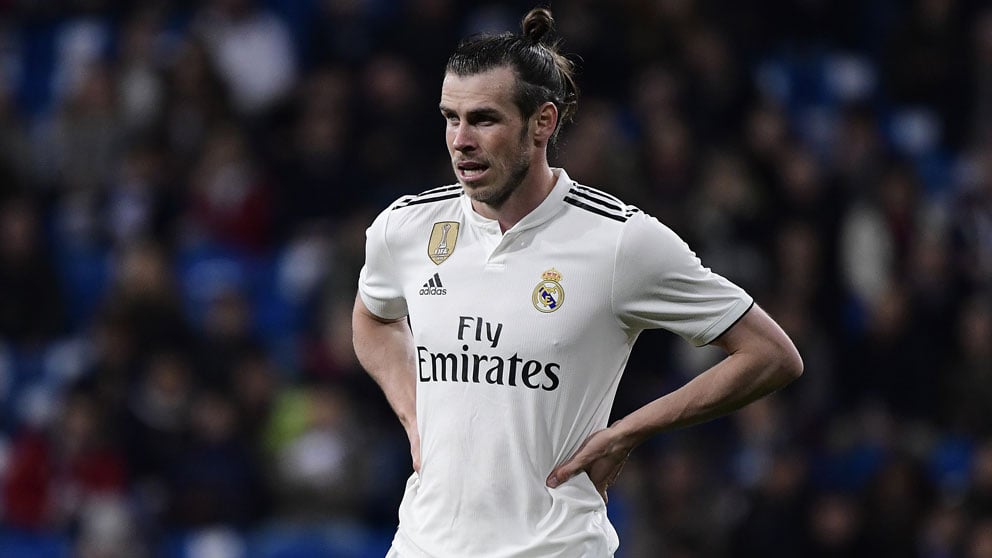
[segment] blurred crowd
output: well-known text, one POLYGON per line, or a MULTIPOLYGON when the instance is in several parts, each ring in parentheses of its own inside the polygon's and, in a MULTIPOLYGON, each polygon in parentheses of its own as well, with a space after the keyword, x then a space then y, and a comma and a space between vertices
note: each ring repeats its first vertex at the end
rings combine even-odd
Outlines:
MULTIPOLYGON (((201 556, 236 556, 253 534, 277 526, 336 526, 331 539, 353 539, 365 531, 391 534, 410 462, 403 431, 351 352, 350 316, 368 223, 393 198, 453 182, 436 105, 444 63, 459 38, 476 32, 514 30, 530 2, 458 2, 454 0, 68 0, 60 2, 0 0, 0 533, 57 536, 76 557, 159 556, 179 534, 221 529, 231 537, 201 545, 201 556)), ((657 438, 635 452, 610 497, 611 516, 621 533, 620 557, 992 557, 992 8, 982 0, 840 1, 577 0, 552 5, 565 51, 576 55, 583 92, 576 121, 564 129, 551 164, 656 216, 685 238, 707 265, 745 287, 788 330, 804 357, 807 373, 790 387, 727 418, 657 438)), ((646 332, 633 353, 615 405, 617 417, 680 385, 721 356, 661 332, 646 332)))

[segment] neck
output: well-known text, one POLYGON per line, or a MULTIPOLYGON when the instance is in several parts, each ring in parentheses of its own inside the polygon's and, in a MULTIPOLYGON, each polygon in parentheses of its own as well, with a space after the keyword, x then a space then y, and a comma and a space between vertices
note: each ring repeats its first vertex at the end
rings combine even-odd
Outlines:
POLYGON ((505 232, 540 205, 547 197, 554 187, 557 177, 548 164, 535 165, 517 189, 498 207, 481 202, 472 200, 473 209, 484 217, 498 221, 501 231, 505 232))

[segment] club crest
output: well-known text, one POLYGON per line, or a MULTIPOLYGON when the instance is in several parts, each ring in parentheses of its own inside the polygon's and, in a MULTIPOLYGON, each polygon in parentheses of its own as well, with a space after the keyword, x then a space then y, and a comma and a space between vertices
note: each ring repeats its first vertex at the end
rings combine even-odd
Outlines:
POLYGON ((437 222, 433 226, 429 240, 427 250, 429 258, 437 265, 443 263, 454 251, 458 237, 459 223, 449 221, 447 222, 437 222))
POLYGON ((532 295, 532 301, 535 308, 541 312, 546 313, 554 312, 560 308, 564 301, 565 295, 564 290, 560 283, 562 276, 558 271, 553 268, 544 272, 541 277, 542 279, 535 288, 532 295))

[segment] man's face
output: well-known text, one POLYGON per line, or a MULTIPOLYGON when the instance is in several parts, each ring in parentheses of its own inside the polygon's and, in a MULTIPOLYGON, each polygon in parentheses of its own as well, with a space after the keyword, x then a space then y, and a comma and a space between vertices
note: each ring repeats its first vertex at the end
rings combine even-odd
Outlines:
POLYGON ((524 119, 513 99, 517 77, 509 67, 502 67, 485 72, 467 76, 460 76, 449 73, 445 76, 442 87, 440 110, 446 121, 446 142, 457 180, 472 199, 497 208, 515 191, 527 174, 536 148, 529 137, 529 121, 524 119))

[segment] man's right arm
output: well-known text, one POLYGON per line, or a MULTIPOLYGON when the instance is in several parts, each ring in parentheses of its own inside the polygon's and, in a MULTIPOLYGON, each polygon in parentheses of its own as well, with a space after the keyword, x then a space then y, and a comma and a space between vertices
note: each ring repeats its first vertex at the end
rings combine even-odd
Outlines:
POLYGON ((371 313, 358 295, 353 310, 352 323, 354 348, 360 363, 380 387, 406 431, 410 442, 414 471, 420 472, 420 442, 416 416, 416 358, 412 334, 405 317, 392 320, 385 319, 371 313))

